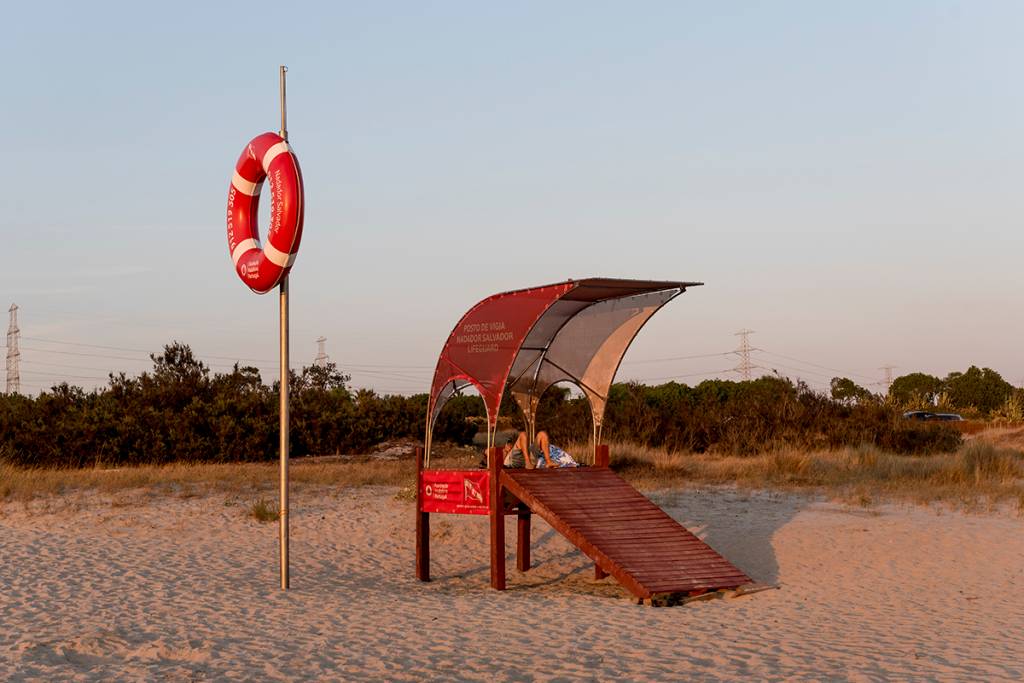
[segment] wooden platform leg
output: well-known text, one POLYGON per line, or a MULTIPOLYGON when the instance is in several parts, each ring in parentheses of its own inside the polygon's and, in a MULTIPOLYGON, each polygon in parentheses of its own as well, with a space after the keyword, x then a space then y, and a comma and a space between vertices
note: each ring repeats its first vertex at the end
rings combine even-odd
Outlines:
POLYGON ((417 472, 416 516, 416 577, 421 581, 430 581, 430 553, 429 544, 430 536, 429 513, 421 511, 422 503, 422 476, 424 452, 423 448, 419 447, 416 450, 417 472))
POLYGON ((429 540, 430 534, 429 513, 417 511, 417 539, 416 576, 421 581, 430 581, 430 557, 429 540))
MULTIPOLYGON (((595 461, 594 463, 596 467, 608 467, 610 461, 609 448, 607 444, 597 444, 595 451, 595 461)), ((607 573, 603 570, 595 563, 594 568, 594 576, 595 580, 600 580, 606 577, 607 573)))
POLYGON ((531 563, 530 559, 531 527, 531 511, 523 505, 518 513, 517 524, 517 569, 522 572, 528 571, 531 563))
POLYGON ((503 449, 495 447, 491 449, 489 454, 490 484, 491 577, 491 587, 497 590, 504 590, 506 586, 505 555, 505 540, 503 494, 500 478, 502 466, 503 449))

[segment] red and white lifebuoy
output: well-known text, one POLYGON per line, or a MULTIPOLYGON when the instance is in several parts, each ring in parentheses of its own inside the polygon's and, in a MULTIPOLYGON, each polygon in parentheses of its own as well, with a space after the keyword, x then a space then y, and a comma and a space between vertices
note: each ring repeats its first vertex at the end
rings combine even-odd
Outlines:
POLYGON ((304 196, 301 172, 297 159, 287 142, 277 134, 269 132, 258 136, 248 143, 237 162, 229 191, 227 214, 227 230, 229 250, 237 273, 244 283, 254 291, 262 294, 274 288, 288 273, 296 257, 302 233, 304 214, 304 196), (268 179, 271 205, 270 224, 265 242, 261 247, 258 225, 258 207, 262 186, 268 179))

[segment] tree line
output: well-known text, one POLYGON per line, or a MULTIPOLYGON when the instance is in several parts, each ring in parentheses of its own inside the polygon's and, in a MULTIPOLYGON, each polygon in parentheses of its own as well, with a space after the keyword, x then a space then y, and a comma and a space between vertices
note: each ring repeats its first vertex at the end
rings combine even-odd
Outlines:
MULTIPOLYGON (((175 462, 223 462, 273 460, 278 452, 278 383, 265 384, 256 368, 237 365, 229 372, 213 373, 183 344, 174 342, 152 356, 153 368, 138 375, 111 374, 106 387, 90 391, 63 382, 35 397, 16 395, 0 397, 0 458, 21 466, 70 467, 175 462)), ((920 454, 950 450, 960 444, 960 433, 945 426, 901 420, 901 409, 925 400, 951 406, 968 405, 985 415, 996 415, 1020 391, 1002 383, 996 372, 974 368, 932 383, 918 373, 897 379, 886 399, 833 379, 831 394, 816 393, 804 384, 773 376, 745 382, 709 380, 692 387, 673 382, 656 386, 620 382, 611 388, 603 432, 606 438, 684 451, 750 454, 785 446, 821 449, 868 443, 899 453, 920 454)), ((428 395, 399 396, 349 388, 350 377, 330 363, 305 367, 290 374, 291 451, 294 456, 362 452, 388 439, 423 436, 428 395)), ((538 412, 538 424, 560 442, 590 440, 593 431, 588 401, 557 386, 545 393, 538 412)), ((485 422, 483 402, 477 396, 460 396, 447 403, 435 427, 435 440, 468 444, 485 422)), ((515 428, 520 423, 514 401, 506 394, 502 403, 503 426, 515 428)))
MULTIPOLYGON (((257 368, 236 365, 229 373, 213 373, 182 343, 167 344, 162 354, 152 356, 153 369, 131 378, 124 373, 110 375, 107 387, 89 392, 63 382, 33 398, 17 395, 0 397, 0 458, 22 466, 71 467, 193 461, 216 462, 271 460, 277 456, 279 437, 279 382, 264 385, 257 368)), ((349 378, 333 364, 309 366, 290 374, 291 452, 296 455, 360 452, 386 439, 422 433, 427 396, 379 396, 373 392, 348 389, 349 378)), ((438 422, 440 438, 466 442, 476 430, 453 411, 438 422)))
POLYGON ((833 378, 830 385, 831 397, 835 400, 848 404, 884 403, 905 411, 922 410, 937 412, 956 412, 968 418, 983 419, 999 419, 1012 422, 1024 422, 1024 389, 1013 386, 994 370, 972 366, 963 372, 952 372, 943 378, 924 373, 916 372, 895 378, 885 395, 875 394, 846 377, 833 378))

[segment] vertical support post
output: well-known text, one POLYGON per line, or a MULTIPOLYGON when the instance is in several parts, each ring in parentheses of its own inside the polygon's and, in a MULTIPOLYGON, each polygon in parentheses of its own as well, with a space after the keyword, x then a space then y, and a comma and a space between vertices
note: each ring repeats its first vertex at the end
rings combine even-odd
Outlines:
POLYGON ((429 513, 422 511, 422 504, 424 456, 424 451, 423 447, 416 447, 415 452, 417 466, 416 493, 416 578, 421 581, 430 581, 430 549, 429 545, 430 533, 429 513))
MULTIPOLYGON (((595 448, 595 467, 608 467, 610 462, 609 449, 608 444, 598 444, 595 448)), ((606 577, 607 573, 599 566, 595 562, 594 569, 594 579, 600 580, 606 577)))
POLYGON ((530 510, 524 503, 520 503, 520 507, 517 519, 517 569, 522 572, 528 571, 530 567, 531 520, 532 514, 530 510))
POLYGON ((503 449, 498 447, 491 447, 489 451, 490 499, 490 534, 491 556, 491 587, 497 590, 505 590, 506 586, 505 555, 505 538, 503 492, 500 479, 503 465, 503 449))
POLYGON ((289 345, 288 280, 287 276, 280 282, 280 364, 281 368, 280 385, 280 487, 279 518, 280 574, 281 587, 284 591, 290 588, 289 557, 289 429, 290 424, 289 403, 289 345))
POLYGON ((287 66, 281 65, 279 70, 280 90, 280 102, 281 124, 281 128, 279 132, 280 136, 287 142, 288 138, 286 112, 286 80, 287 66))
MULTIPOLYGON (((288 276, 280 281, 279 297, 280 319, 280 491, 279 514, 280 578, 281 590, 288 590, 290 586, 289 537, 289 443, 290 439, 289 386, 289 341, 288 276)), ((287 140, 285 74, 288 69, 284 66, 280 66, 281 137, 287 140)))
POLYGON ((603 410, 601 414, 594 413, 592 444, 592 453, 594 466, 600 466, 598 463, 598 449, 601 445, 602 434, 602 430, 603 410))

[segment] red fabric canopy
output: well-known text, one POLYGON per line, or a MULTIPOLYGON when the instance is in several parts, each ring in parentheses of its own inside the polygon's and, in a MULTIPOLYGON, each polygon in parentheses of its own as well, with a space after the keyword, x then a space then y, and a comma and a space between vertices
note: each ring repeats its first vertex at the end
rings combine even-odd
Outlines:
POLYGON ((488 443, 492 441, 502 395, 507 382, 532 431, 537 405, 545 389, 558 382, 569 381, 580 387, 590 400, 596 430, 600 429, 608 390, 621 360, 639 329, 657 310, 688 287, 702 284, 693 282, 625 280, 602 278, 588 278, 492 295, 471 308, 457 324, 442 349, 433 378, 428 407, 427 440, 429 444, 435 419, 446 401, 467 385, 475 386, 484 400, 488 417, 488 443))
POLYGON ((544 312, 556 301, 573 287, 571 282, 498 294, 483 300, 466 313, 453 330, 440 354, 431 389, 431 422, 448 398, 467 383, 476 386, 484 402, 492 424, 496 419, 505 382, 522 342, 544 312))

